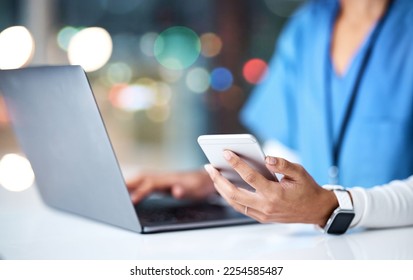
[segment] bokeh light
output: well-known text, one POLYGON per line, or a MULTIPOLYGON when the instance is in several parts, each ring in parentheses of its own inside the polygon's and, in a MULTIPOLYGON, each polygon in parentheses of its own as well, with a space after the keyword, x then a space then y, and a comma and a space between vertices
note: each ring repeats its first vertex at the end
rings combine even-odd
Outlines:
POLYGON ((149 33, 145 33, 140 39, 140 48, 142 52, 143 53, 147 56, 152 57, 154 56, 154 50, 155 42, 159 34, 154 32, 147 32, 149 33))
POLYGON ((244 64, 243 71, 243 75, 247 82, 248 82, 252 84, 258 84, 264 77, 266 73, 268 68, 267 64, 264 60, 256 58, 252 59, 251 59, 244 64))
POLYGON ((63 50, 67 51, 70 41, 74 35, 78 32, 79 32, 79 29, 76 28, 71 26, 66 26, 59 31, 57 37, 57 42, 60 48, 63 50))
POLYGON ((233 85, 227 90, 225 94, 220 94, 218 97, 220 102, 220 106, 224 108, 229 111, 236 111, 240 109, 245 100, 245 94, 244 90, 240 87, 236 85, 233 85))
POLYGON ((155 94, 154 89, 146 85, 138 84, 134 84, 132 85, 114 85, 110 92, 109 99, 114 106, 123 110, 131 112, 142 110, 150 108, 155 102, 155 94))
POLYGON ((231 72, 226 68, 222 67, 218 67, 220 68, 215 68, 211 73, 211 87, 215 90, 220 91, 224 91, 228 89, 232 86, 233 82, 233 76, 231 72))
POLYGON ((155 105, 158 106, 163 106, 169 104, 172 96, 172 91, 171 87, 167 83, 161 82, 156 82, 154 85, 156 93, 155 100, 155 105))
POLYGON ((113 48, 111 36, 105 29, 98 27, 90 27, 82 30, 75 34, 70 41, 68 48, 68 54, 69 62, 73 65, 81 65, 85 71, 90 72, 98 70, 107 63, 112 53, 112 48, 113 48))
POLYGON ((26 158, 16 154, 8 154, 4 155, 0 161, 0 183, 6 190, 17 192, 25 190, 31 186, 34 182, 35 177, 30 163, 26 158))
POLYGON ((158 68, 160 77, 166 82, 171 83, 173 83, 179 81, 183 75, 183 70, 174 70, 168 69, 162 66, 161 66, 158 68))
POLYGON ((264 0, 265 3, 269 10, 275 14, 276 15, 285 18, 291 17, 294 13, 294 12, 299 6, 305 2, 305 0, 264 0))
POLYGON ((170 114, 170 106, 166 105, 158 105, 150 108, 146 111, 146 114, 149 119, 154 122, 157 123, 165 122, 169 118, 170 114))
POLYGON ((180 26, 176 26, 167 29, 160 34, 155 41, 154 52, 155 57, 161 65, 169 69, 178 70, 185 69, 192 65, 196 61, 199 56, 201 48, 200 40, 197 34, 192 30, 186 27, 180 26))
POLYGON ((14 26, 8 28, 4 30, 0 33, 0 69, 14 69, 22 67, 28 64, 33 56, 35 46, 33 38, 31 34, 28 29, 22 26, 14 26))
POLYGON ((201 43, 201 52, 203 56, 208 57, 213 57, 217 55, 221 52, 222 46, 222 41, 220 37, 217 34, 213 33, 206 33, 201 35, 200 39, 201 43))
POLYGON ((166 83, 154 81, 153 79, 147 78, 141 78, 131 85, 125 84, 116 84, 112 86, 109 95, 109 100, 113 106, 127 112, 134 112, 149 109, 153 107, 162 107, 169 106, 172 93, 171 87, 166 83))
POLYGON ((209 88, 210 84, 210 76, 207 70, 203 68, 199 67, 191 69, 187 74, 186 77, 186 84, 188 88, 192 91, 196 93, 202 93, 206 91, 209 88))
POLYGON ((6 105, 2 96, 0 94, 0 126, 5 126, 9 124, 9 118, 6 109, 6 105))
POLYGON ((107 69, 107 77, 110 83, 115 84, 125 83, 129 83, 131 81, 132 77, 132 71, 131 67, 127 64, 123 62, 117 62, 109 65, 107 69))
POLYGON ((122 104, 120 96, 122 91, 128 87, 128 84, 115 84, 110 88, 108 98, 113 107, 123 109, 123 104, 122 104))

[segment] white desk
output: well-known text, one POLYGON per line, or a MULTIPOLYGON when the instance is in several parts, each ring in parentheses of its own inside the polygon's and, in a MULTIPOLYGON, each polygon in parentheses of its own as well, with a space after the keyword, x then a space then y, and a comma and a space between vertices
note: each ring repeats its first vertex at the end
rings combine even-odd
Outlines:
POLYGON ((413 227, 370 231, 352 231, 342 236, 329 236, 318 233, 311 225, 254 225, 143 235, 135 233, 48 208, 41 201, 36 188, 33 187, 21 193, 11 193, 0 187, 0 259, 371 259, 413 259, 413 227))

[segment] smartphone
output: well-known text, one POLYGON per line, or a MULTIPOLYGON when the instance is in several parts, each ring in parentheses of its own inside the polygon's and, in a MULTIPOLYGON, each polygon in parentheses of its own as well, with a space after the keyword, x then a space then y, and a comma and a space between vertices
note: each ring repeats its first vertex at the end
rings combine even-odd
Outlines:
POLYGON ((245 182, 240 176, 226 161, 223 156, 223 150, 229 150, 235 153, 251 167, 260 173, 269 180, 277 181, 277 176, 268 170, 265 165, 265 155, 260 146, 258 141, 253 135, 247 134, 221 134, 217 135, 202 135, 198 137, 198 142, 211 165, 220 171, 222 175, 235 185, 253 191, 254 189, 245 182))

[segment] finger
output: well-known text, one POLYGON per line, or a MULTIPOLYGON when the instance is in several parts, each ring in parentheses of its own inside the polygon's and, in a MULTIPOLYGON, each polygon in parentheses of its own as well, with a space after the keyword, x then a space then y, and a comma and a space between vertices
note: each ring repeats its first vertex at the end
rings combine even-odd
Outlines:
POLYGON ((245 205, 249 207, 254 207, 257 203, 257 194, 235 186, 224 177, 214 168, 208 163, 205 167, 213 182, 216 189, 220 194, 229 204, 235 208, 237 207, 237 204, 245 205))
POLYGON ((276 157, 267 156, 266 159, 266 166, 271 172, 275 173, 279 173, 289 177, 296 177, 301 174, 302 174, 303 169, 301 165, 293 163, 290 162, 285 159, 276 157))
POLYGON ((291 214, 289 213, 284 213, 281 211, 274 209, 269 212, 261 207, 256 208, 250 207, 245 211, 248 216, 260 222, 261 223, 272 223, 276 222, 285 223, 291 223, 291 214))
POLYGON ((238 203, 233 203, 235 204, 231 205, 234 209, 235 210, 240 213, 244 215, 248 216, 254 219, 255 219, 255 218, 249 215, 251 214, 247 212, 251 209, 252 209, 251 207, 243 205, 238 203), (247 210, 247 211, 245 210, 246 208, 247 210))
POLYGON ((180 185, 176 184, 177 185, 173 185, 171 189, 171 192, 173 196, 174 197, 178 199, 181 199, 185 197, 185 192, 184 188, 180 185))
POLYGON ((156 191, 167 191, 171 189, 173 184, 174 180, 169 174, 164 176, 153 176, 144 178, 138 181, 140 182, 134 185, 134 189, 131 192, 131 198, 134 203, 136 203, 140 201, 150 194, 156 191))
POLYGON ((271 216, 267 215, 256 209, 252 207, 239 204, 237 204, 232 207, 236 210, 236 211, 249 217, 261 223, 268 223, 273 222, 276 220, 271 216))
POLYGON ((252 168, 243 160, 237 155, 231 151, 225 150, 223 154, 224 157, 234 170, 240 175, 242 179, 252 187, 257 190, 265 190, 268 185, 268 180, 264 176, 254 169, 252 168))
POLYGON ((267 223, 271 221, 269 216, 260 211, 259 195, 246 190, 241 188, 237 188, 233 185, 226 179, 214 168, 210 165, 206 165, 205 168, 207 170, 211 177, 217 190, 226 201, 238 212, 248 216, 262 223, 267 223), (225 189, 225 186, 237 189, 239 195, 230 194, 232 190, 229 191, 225 189), (244 195, 246 199, 244 201, 244 195), (246 212, 246 207, 248 208, 246 212), (220 184, 221 182, 222 179, 222 184, 220 184))
POLYGON ((142 182, 139 187, 136 187, 131 193, 131 199, 134 204, 138 203, 151 193, 153 190, 153 185, 151 181, 150 180, 146 180, 142 182))
POLYGON ((145 177, 146 176, 140 175, 126 182, 126 184, 127 188, 129 192, 133 191, 134 189, 142 183, 145 177))
POLYGON ((249 217, 250 217, 258 221, 258 222, 267 224, 270 223, 286 223, 290 222, 288 220, 284 220, 276 215, 268 215, 261 212, 255 209, 248 209, 247 213, 249 217))
POLYGON ((264 215, 264 214, 257 210, 253 208, 248 208, 246 211, 244 208, 244 214, 246 214, 248 216, 261 223, 268 223, 269 221, 268 217, 264 215))

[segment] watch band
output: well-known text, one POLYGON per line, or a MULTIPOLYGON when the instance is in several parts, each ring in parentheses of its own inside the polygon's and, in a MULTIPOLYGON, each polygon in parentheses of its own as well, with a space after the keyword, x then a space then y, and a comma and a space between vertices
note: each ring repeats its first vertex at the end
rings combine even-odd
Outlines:
POLYGON ((346 190, 342 189, 341 190, 335 189, 333 191, 337 199, 339 204, 339 208, 343 209, 344 210, 353 210, 353 206, 350 195, 346 190))
POLYGON ((335 234, 341 234, 345 233, 350 226, 353 219, 355 215, 353 206, 350 194, 342 186, 332 185, 325 185, 324 188, 327 189, 332 190, 335 195, 339 205, 333 212, 327 222, 324 228, 324 233, 335 234))

